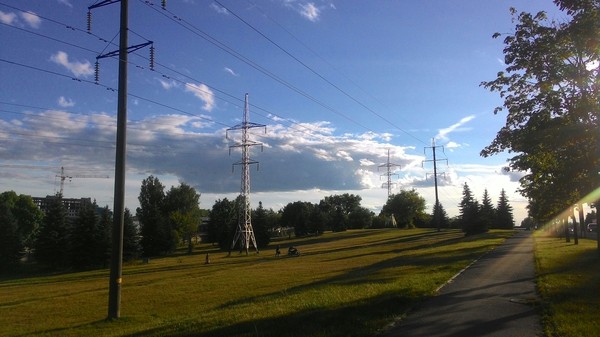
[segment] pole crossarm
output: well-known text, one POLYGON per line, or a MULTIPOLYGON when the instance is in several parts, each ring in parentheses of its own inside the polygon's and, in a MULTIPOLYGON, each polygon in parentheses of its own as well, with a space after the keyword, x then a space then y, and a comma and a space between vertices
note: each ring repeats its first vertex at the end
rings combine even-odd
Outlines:
MULTIPOLYGON (((153 41, 150 41, 136 45, 127 47, 126 50, 127 53, 131 53, 136 51, 140 49, 153 44, 153 41)), ((98 55, 96 58, 97 60, 110 57, 118 56, 120 52, 120 50, 116 50, 104 54, 98 55)))
POLYGON ((101 7, 112 4, 118 2, 122 1, 120 0, 105 0, 90 6, 89 5, 88 10, 89 10, 101 7))

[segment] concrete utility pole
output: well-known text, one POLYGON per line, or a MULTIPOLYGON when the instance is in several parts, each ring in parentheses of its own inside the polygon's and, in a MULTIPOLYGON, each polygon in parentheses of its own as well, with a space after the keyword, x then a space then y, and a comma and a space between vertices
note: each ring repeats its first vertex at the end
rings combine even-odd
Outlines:
POLYGON ((238 226, 230 249, 230 253, 239 240, 240 246, 240 253, 244 248, 247 256, 249 253, 249 248, 252 243, 258 254, 258 249, 251 222, 250 191, 250 178, 249 169, 250 165, 259 163, 250 158, 250 147, 263 144, 249 140, 248 131, 253 128, 264 128, 266 134, 266 126, 261 124, 253 123, 249 122, 249 114, 248 93, 245 96, 245 103, 242 123, 226 130, 226 136, 228 139, 228 132, 233 131, 242 130, 242 135, 241 142, 237 144, 230 146, 230 150, 238 147, 242 149, 242 160, 232 165, 242 165, 241 182, 241 190, 240 197, 242 204, 239 210, 238 219, 238 226))
POLYGON ((429 148, 432 149, 433 155, 433 160, 426 160, 422 163, 429 162, 433 162, 434 173, 433 171, 435 190, 435 199, 434 213, 436 216, 435 220, 436 222, 437 230, 440 231, 441 229, 439 214, 435 210, 435 209, 440 207, 438 193, 438 186, 437 175, 438 177, 437 168, 437 161, 446 161, 447 164, 447 159, 436 159, 436 148, 441 147, 443 152, 444 146, 435 146, 435 137, 432 141, 432 147, 425 147, 424 152, 429 148))
POLYGON ((119 50, 96 56, 95 76, 96 84, 98 81, 99 59, 118 56, 119 67, 118 84, 117 126, 116 145, 113 219, 112 238, 109 285, 108 319, 116 319, 120 317, 121 288, 122 280, 123 237, 124 221, 125 195, 126 157, 127 100, 127 75, 128 53, 132 52, 147 46, 151 45, 150 60, 150 67, 153 68, 154 60, 154 51, 152 47, 153 42, 149 41, 128 48, 128 0, 105 0, 88 7, 87 20, 87 29, 91 32, 91 10, 118 2, 120 2, 120 9, 119 50))
POLYGON ((394 176, 398 177, 398 174, 392 173, 392 169, 396 167, 400 167, 400 165, 399 164, 395 164, 390 162, 390 149, 388 149, 387 152, 387 162, 384 164, 378 166, 378 171, 380 167, 381 168, 386 168, 386 172, 380 176, 386 176, 386 182, 382 184, 382 187, 387 187, 387 194, 388 200, 391 195, 391 190, 394 185, 391 180, 392 176, 394 176))

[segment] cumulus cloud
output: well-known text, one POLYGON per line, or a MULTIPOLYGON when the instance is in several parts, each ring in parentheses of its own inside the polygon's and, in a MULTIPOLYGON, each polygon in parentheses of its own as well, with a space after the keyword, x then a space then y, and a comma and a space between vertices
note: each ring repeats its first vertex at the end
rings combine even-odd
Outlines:
POLYGON ((200 84, 186 83, 185 91, 193 93, 199 99, 204 102, 203 109, 207 111, 212 111, 215 105, 214 94, 210 88, 204 84, 200 84))
POLYGON ((21 18, 31 27, 36 29, 40 27, 41 23, 41 21, 40 17, 36 14, 32 12, 22 12, 21 14, 21 18))
POLYGON ((75 106, 75 102, 72 100, 63 96, 61 96, 58 98, 58 102, 59 106, 64 107, 71 107, 75 106))
POLYGON ((163 88, 163 89, 168 90, 169 90, 172 88, 177 87, 177 82, 173 80, 167 81, 168 80, 159 79, 158 80, 163 88))
POLYGON ((314 22, 318 20, 319 19, 320 11, 318 7, 316 7, 314 3, 310 2, 305 4, 300 4, 300 14, 304 17, 310 21, 314 22))
MULTIPOLYGON (((264 152, 253 146, 251 150, 250 157, 260 163, 260 170, 252 172, 252 190, 258 192, 295 191, 311 190, 315 188, 326 190, 360 190, 380 185, 379 176, 375 163, 385 162, 389 145, 373 140, 364 140, 362 135, 350 136, 336 136, 331 134, 331 127, 325 122, 305 123, 306 129, 277 125, 267 126, 268 132, 260 137, 251 136, 251 140, 264 143, 264 152)), ((241 160, 241 153, 234 147, 229 155, 229 147, 237 141, 225 139, 224 129, 216 129, 202 117, 174 114, 147 117, 129 123, 128 138, 128 168, 137 172, 159 175, 171 175, 197 188, 202 193, 235 193, 239 191, 239 168, 232 174, 231 165, 241 160)), ((0 148, 0 156, 17 160, 29 160, 34 157, 37 161, 57 160, 75 163, 82 167, 88 165, 101 166, 110 171, 114 157, 115 117, 102 114, 76 115, 61 111, 46 111, 23 119, 21 124, 3 123, 1 129, 24 136, 12 137, 7 147, 0 148)), ((421 161, 423 157, 407 155, 403 147, 393 147, 394 162, 404 165, 421 161)))
POLYGON ((9 25, 13 25, 15 24, 17 19, 17 15, 14 13, 10 12, 6 12, 0 11, 0 22, 9 25))
POLYGON ((55 63, 61 65, 71 72, 71 73, 77 77, 86 76, 92 75, 94 71, 93 67, 89 61, 82 62, 76 61, 70 61, 67 52, 60 51, 55 54, 51 56, 50 60, 55 63))

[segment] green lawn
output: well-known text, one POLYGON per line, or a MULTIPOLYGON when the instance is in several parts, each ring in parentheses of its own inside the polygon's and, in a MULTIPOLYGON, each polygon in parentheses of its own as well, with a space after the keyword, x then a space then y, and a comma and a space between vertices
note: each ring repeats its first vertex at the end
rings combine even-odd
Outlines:
POLYGON ((541 294, 544 305, 543 321, 546 335, 550 337, 559 337, 600 336, 600 256, 597 249, 597 242, 589 239, 580 239, 577 246, 572 243, 565 243, 565 239, 542 237, 539 232, 536 236, 536 260, 538 288, 541 294))
POLYGON ((291 243, 303 253, 300 257, 274 257, 274 247, 249 256, 234 254, 230 257, 206 245, 197 246, 194 255, 181 255, 151 260, 149 264, 136 263, 124 266, 121 319, 111 322, 106 322, 108 295, 108 270, 0 279, 0 336, 192 336, 369 336, 405 314, 408 310, 472 261, 504 240, 513 231, 495 231, 466 239, 460 231, 415 230, 365 230, 330 233, 317 237, 273 242, 272 247, 280 243, 283 254, 291 243), (211 258, 211 265, 204 264, 207 252, 211 258))

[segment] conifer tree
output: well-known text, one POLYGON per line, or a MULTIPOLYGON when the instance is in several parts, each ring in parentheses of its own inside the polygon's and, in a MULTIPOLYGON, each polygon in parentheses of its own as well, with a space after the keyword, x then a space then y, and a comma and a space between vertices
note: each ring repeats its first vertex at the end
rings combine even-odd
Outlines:
POLYGON ((512 229, 515 225, 514 221, 513 212, 512 206, 510 205, 504 189, 502 189, 497 206, 495 226, 495 228, 508 229, 512 229))
POLYGON ((125 261, 132 260, 138 258, 141 251, 139 232, 139 230, 134 223, 133 218, 129 209, 125 207, 124 216, 124 223, 123 246, 123 257, 125 261))
POLYGON ((483 195, 479 214, 482 224, 486 229, 493 228, 497 228, 495 225, 495 216, 496 210, 493 205, 488 192, 486 188, 483 195))
POLYGON ((448 216, 442 204, 438 202, 434 206, 431 222, 430 226, 433 227, 438 228, 448 228, 449 226, 449 221, 448 216))
POLYGON ((463 187, 463 198, 459 206, 460 210, 460 220, 462 227, 464 233, 465 231, 465 235, 471 235, 481 233, 487 231, 485 227, 482 223, 479 214, 479 205, 477 201, 474 197, 467 183, 465 183, 463 187))
POLYGON ((87 268, 101 264, 100 258, 106 253, 101 251, 100 242, 96 239, 99 237, 98 216, 96 212, 95 204, 89 203, 83 203, 78 215, 71 228, 69 238, 69 253, 71 260, 71 266, 77 269, 87 268))
POLYGON ((68 236, 69 230, 66 213, 62 200, 62 196, 58 194, 50 201, 48 209, 39 231, 35 245, 35 258, 41 264, 55 268, 68 266, 69 261, 69 256, 68 252, 69 240, 68 236))
POLYGON ((7 203, 0 201, 0 271, 5 271, 10 270, 17 265, 22 254, 22 249, 23 247, 19 238, 18 232, 17 221, 13 215, 7 203))

